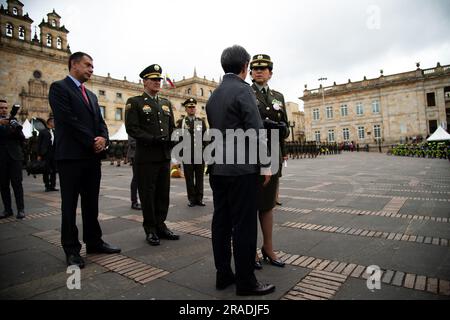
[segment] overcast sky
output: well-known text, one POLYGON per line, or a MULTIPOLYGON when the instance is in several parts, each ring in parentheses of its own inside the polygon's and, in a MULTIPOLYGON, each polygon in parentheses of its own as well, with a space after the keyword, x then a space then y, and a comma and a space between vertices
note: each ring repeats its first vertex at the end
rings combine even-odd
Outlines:
MULTIPOLYGON (((53 9, 62 17, 62 22, 70 32, 68 36, 72 52, 84 51, 94 56, 95 74, 105 76, 109 72, 113 78, 123 79, 125 75, 129 81, 138 81, 140 71, 150 64, 157 63, 176 80, 192 76, 195 66, 199 77, 218 80, 223 74, 220 64, 220 56, 223 49, 234 44, 243 45, 251 55, 262 53, 270 54, 274 62, 274 76, 270 83, 271 87, 284 93, 286 100, 301 104, 297 97, 302 96, 305 83, 310 89, 319 87, 318 78, 327 77, 326 85, 346 83, 349 78, 355 81, 379 76, 379 70, 383 69, 385 75, 415 69, 415 62, 421 62, 422 68, 434 67, 438 61, 443 65, 450 64, 450 0, 313 0, 229 0, 225 1, 199 0, 188 1, 184 0, 76 0, 21 0, 25 5, 24 9, 37 24, 53 9)), ((4 5, 7 0, 0 0, 4 5)))

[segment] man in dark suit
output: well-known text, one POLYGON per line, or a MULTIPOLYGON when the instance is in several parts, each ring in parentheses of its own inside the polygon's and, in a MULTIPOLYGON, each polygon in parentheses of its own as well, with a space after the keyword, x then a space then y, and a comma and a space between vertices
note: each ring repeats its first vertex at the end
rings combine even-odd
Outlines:
POLYGON ((46 168, 43 177, 46 192, 59 191, 56 187, 56 173, 55 150, 54 127, 54 119, 52 115, 47 121, 47 128, 41 131, 38 140, 38 160, 46 162, 46 168))
POLYGON ((22 148, 25 138, 22 131, 22 126, 13 118, 9 120, 8 113, 7 100, 0 100, 0 180, 1 194, 4 207, 4 211, 0 215, 0 219, 6 218, 13 215, 10 187, 11 184, 15 197, 17 209, 17 219, 22 219, 25 217, 24 208, 24 202, 22 180, 22 163, 24 159, 23 148, 22 148))
POLYGON ((167 217, 169 206, 171 149, 172 148, 171 135, 175 126, 172 105, 170 101, 157 95, 161 88, 162 69, 158 64, 154 64, 141 71, 140 76, 143 80, 144 94, 128 99, 126 106, 126 129, 128 134, 136 140, 135 160, 138 188, 144 218, 143 225, 147 242, 153 246, 160 245, 160 238, 170 240, 179 240, 179 236, 167 228, 165 221, 167 217))
POLYGON ((187 190, 189 207, 200 206, 205 206, 205 203, 203 202, 204 186, 203 182, 204 178, 205 165, 202 158, 203 148, 203 136, 206 131, 206 125, 203 119, 196 117, 196 109, 197 101, 193 98, 189 98, 182 104, 186 109, 187 116, 177 121, 177 128, 181 129, 181 133, 183 136, 188 135, 190 138, 190 145, 185 147, 183 151, 190 150, 190 154, 183 153, 183 167, 187 190), (196 162, 195 155, 198 152, 202 153, 197 156, 199 158, 196 162))
POLYGON ((55 157, 59 173, 62 203, 62 218, 61 239, 68 265, 77 265, 82 269, 85 263, 79 254, 81 247, 78 237, 78 230, 76 224, 76 213, 78 198, 81 195, 81 210, 83 222, 83 240, 86 244, 86 253, 119 253, 121 249, 105 243, 102 239, 102 232, 98 220, 98 203, 101 175, 101 160, 108 142, 108 130, 100 112, 97 97, 90 91, 85 88, 84 83, 89 80, 93 73, 93 60, 88 54, 81 52, 76 52, 69 57, 69 74, 65 79, 52 83, 49 93, 49 101, 55 120, 55 157))
POLYGON ((228 139, 228 135, 238 129, 247 131, 263 129, 263 123, 258 110, 255 96, 251 88, 245 81, 248 71, 250 56, 245 49, 239 46, 234 46, 224 50, 221 57, 221 63, 225 73, 222 83, 214 92, 207 103, 206 108, 210 130, 224 134, 223 144, 219 145, 219 139, 212 142, 215 149, 215 163, 210 166, 210 182, 213 192, 214 212, 212 224, 212 241, 215 264, 217 271, 216 288, 221 291, 236 282, 236 295, 264 295, 274 291, 275 286, 271 284, 263 284, 257 281, 254 272, 254 264, 257 236, 257 196, 259 173, 264 174, 265 185, 270 181, 270 168, 263 170, 259 164, 251 162, 249 153, 251 145, 262 141, 262 137, 256 137, 259 141, 251 141, 245 144, 245 150, 240 149, 234 138, 228 139), (241 164, 235 160, 241 152, 248 156, 246 161, 241 164), (231 268, 231 239, 235 264, 235 276, 231 268), (234 149, 234 158, 231 163, 227 157, 227 153, 234 149), (221 162, 221 153, 226 161, 221 162), (226 141, 231 140, 232 144, 226 141))

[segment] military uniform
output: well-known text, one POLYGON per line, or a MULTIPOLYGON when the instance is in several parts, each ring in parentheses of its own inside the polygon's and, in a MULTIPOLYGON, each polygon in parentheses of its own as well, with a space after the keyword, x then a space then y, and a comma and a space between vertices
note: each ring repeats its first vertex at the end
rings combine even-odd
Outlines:
MULTIPOLYGON (((174 129, 174 117, 171 101, 158 96, 152 97, 145 91, 142 95, 129 98, 126 104, 126 129, 128 134, 136 140, 135 160, 138 189, 144 219, 143 226, 149 243, 153 245, 159 245, 159 238, 166 238, 172 240, 177 240, 178 236, 174 235, 165 224, 168 212, 169 202, 170 181, 171 135, 174 129)), ((144 79, 162 79, 161 74, 162 69, 157 65, 151 65, 139 75, 144 79)))
MULTIPOLYGON (((196 205, 205 206, 203 200, 204 186, 203 182, 204 178, 205 165, 202 158, 204 144, 203 145, 203 140, 198 141, 195 137, 195 133, 201 133, 201 140, 206 131, 206 125, 203 119, 193 116, 194 117, 187 116, 177 121, 176 127, 180 129, 183 136, 189 133, 190 137, 190 146, 185 146, 183 151, 186 151, 186 148, 190 147, 190 154, 183 153, 183 167, 186 183, 189 204, 187 205, 191 207, 196 205), (193 156, 201 150, 202 154, 197 155, 197 159, 193 156), (201 162, 197 163, 199 159, 201 162)), ((197 102, 194 98, 189 98, 182 105, 187 108, 196 106, 197 102)))
MULTIPOLYGON (((255 93, 257 100, 260 114, 266 129, 279 129, 279 155, 279 169, 277 174, 273 175, 268 184, 261 189, 260 195, 259 208, 260 212, 266 212, 275 207, 277 190, 282 167, 282 157, 287 156, 287 152, 285 140, 289 135, 289 128, 285 102, 283 94, 268 87, 261 88, 255 83, 251 86, 255 93)), ((268 55, 255 55, 250 64, 250 69, 258 67, 268 67, 271 71, 273 64, 268 55)), ((270 132, 268 132, 268 145, 270 149, 270 132)))

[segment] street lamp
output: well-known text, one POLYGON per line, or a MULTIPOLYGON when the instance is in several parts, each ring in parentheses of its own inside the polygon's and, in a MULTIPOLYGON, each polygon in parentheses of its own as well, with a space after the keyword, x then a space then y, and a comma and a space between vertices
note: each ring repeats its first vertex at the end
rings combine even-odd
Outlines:
POLYGON ((322 77, 317 80, 321 82, 322 90, 322 96, 324 111, 325 113, 325 109, 324 94, 324 87, 322 82, 327 80, 327 78, 323 77, 322 77))
POLYGON ((296 141, 294 139, 294 129, 296 124, 294 120, 294 122, 288 121, 288 124, 291 129, 292 141, 292 142, 296 141))

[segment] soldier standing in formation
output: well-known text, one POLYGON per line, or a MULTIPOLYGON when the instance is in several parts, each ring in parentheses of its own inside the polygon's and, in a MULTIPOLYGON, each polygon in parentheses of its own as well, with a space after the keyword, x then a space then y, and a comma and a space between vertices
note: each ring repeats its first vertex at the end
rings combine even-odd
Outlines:
MULTIPOLYGON (((287 160, 287 152, 285 146, 285 139, 289 136, 288 121, 285 106, 284 96, 280 93, 268 88, 268 81, 272 78, 273 63, 268 55, 262 54, 254 56, 250 64, 251 74, 254 82, 252 86, 257 98, 258 108, 266 130, 274 129, 279 130, 279 140, 278 142, 280 158, 279 163, 280 164, 278 172, 273 175, 267 185, 263 187, 262 180, 260 184, 258 209, 260 222, 263 235, 263 245, 261 248, 263 258, 268 260, 273 265, 280 267, 284 267, 284 263, 278 259, 273 249, 272 237, 273 229, 273 209, 277 202, 277 197, 279 178, 281 175, 282 160, 287 160)), ((255 263, 255 268, 261 269, 262 266, 258 258, 255 263)), ((270 132, 267 133, 270 141, 270 132)), ((268 147, 272 144, 269 142, 268 147)))
POLYGON ((203 119, 196 117, 196 109, 197 101, 193 98, 189 98, 182 104, 186 109, 187 116, 177 121, 177 128, 182 129, 182 135, 189 134, 190 136, 190 154, 183 153, 183 167, 186 183, 188 198, 188 206, 193 207, 197 205, 201 206, 205 206, 205 203, 203 202, 204 184, 203 185, 205 166, 202 156, 203 152, 203 140, 197 141, 195 137, 195 133, 201 133, 201 139, 206 131, 206 125, 203 119), (198 147, 197 143, 202 145, 200 149, 202 153, 197 157, 202 163, 196 163, 194 155, 198 147))
POLYGON ((162 70, 159 65, 154 64, 141 71, 140 76, 143 80, 144 91, 142 95, 129 98, 126 104, 126 129, 128 134, 136 140, 135 160, 138 188, 144 218, 143 225, 147 241, 150 245, 155 246, 160 244, 160 239, 176 240, 180 237, 167 228, 165 221, 167 217, 169 205, 171 148, 172 148, 171 135, 175 127, 172 103, 168 100, 157 95, 161 88, 162 70))

